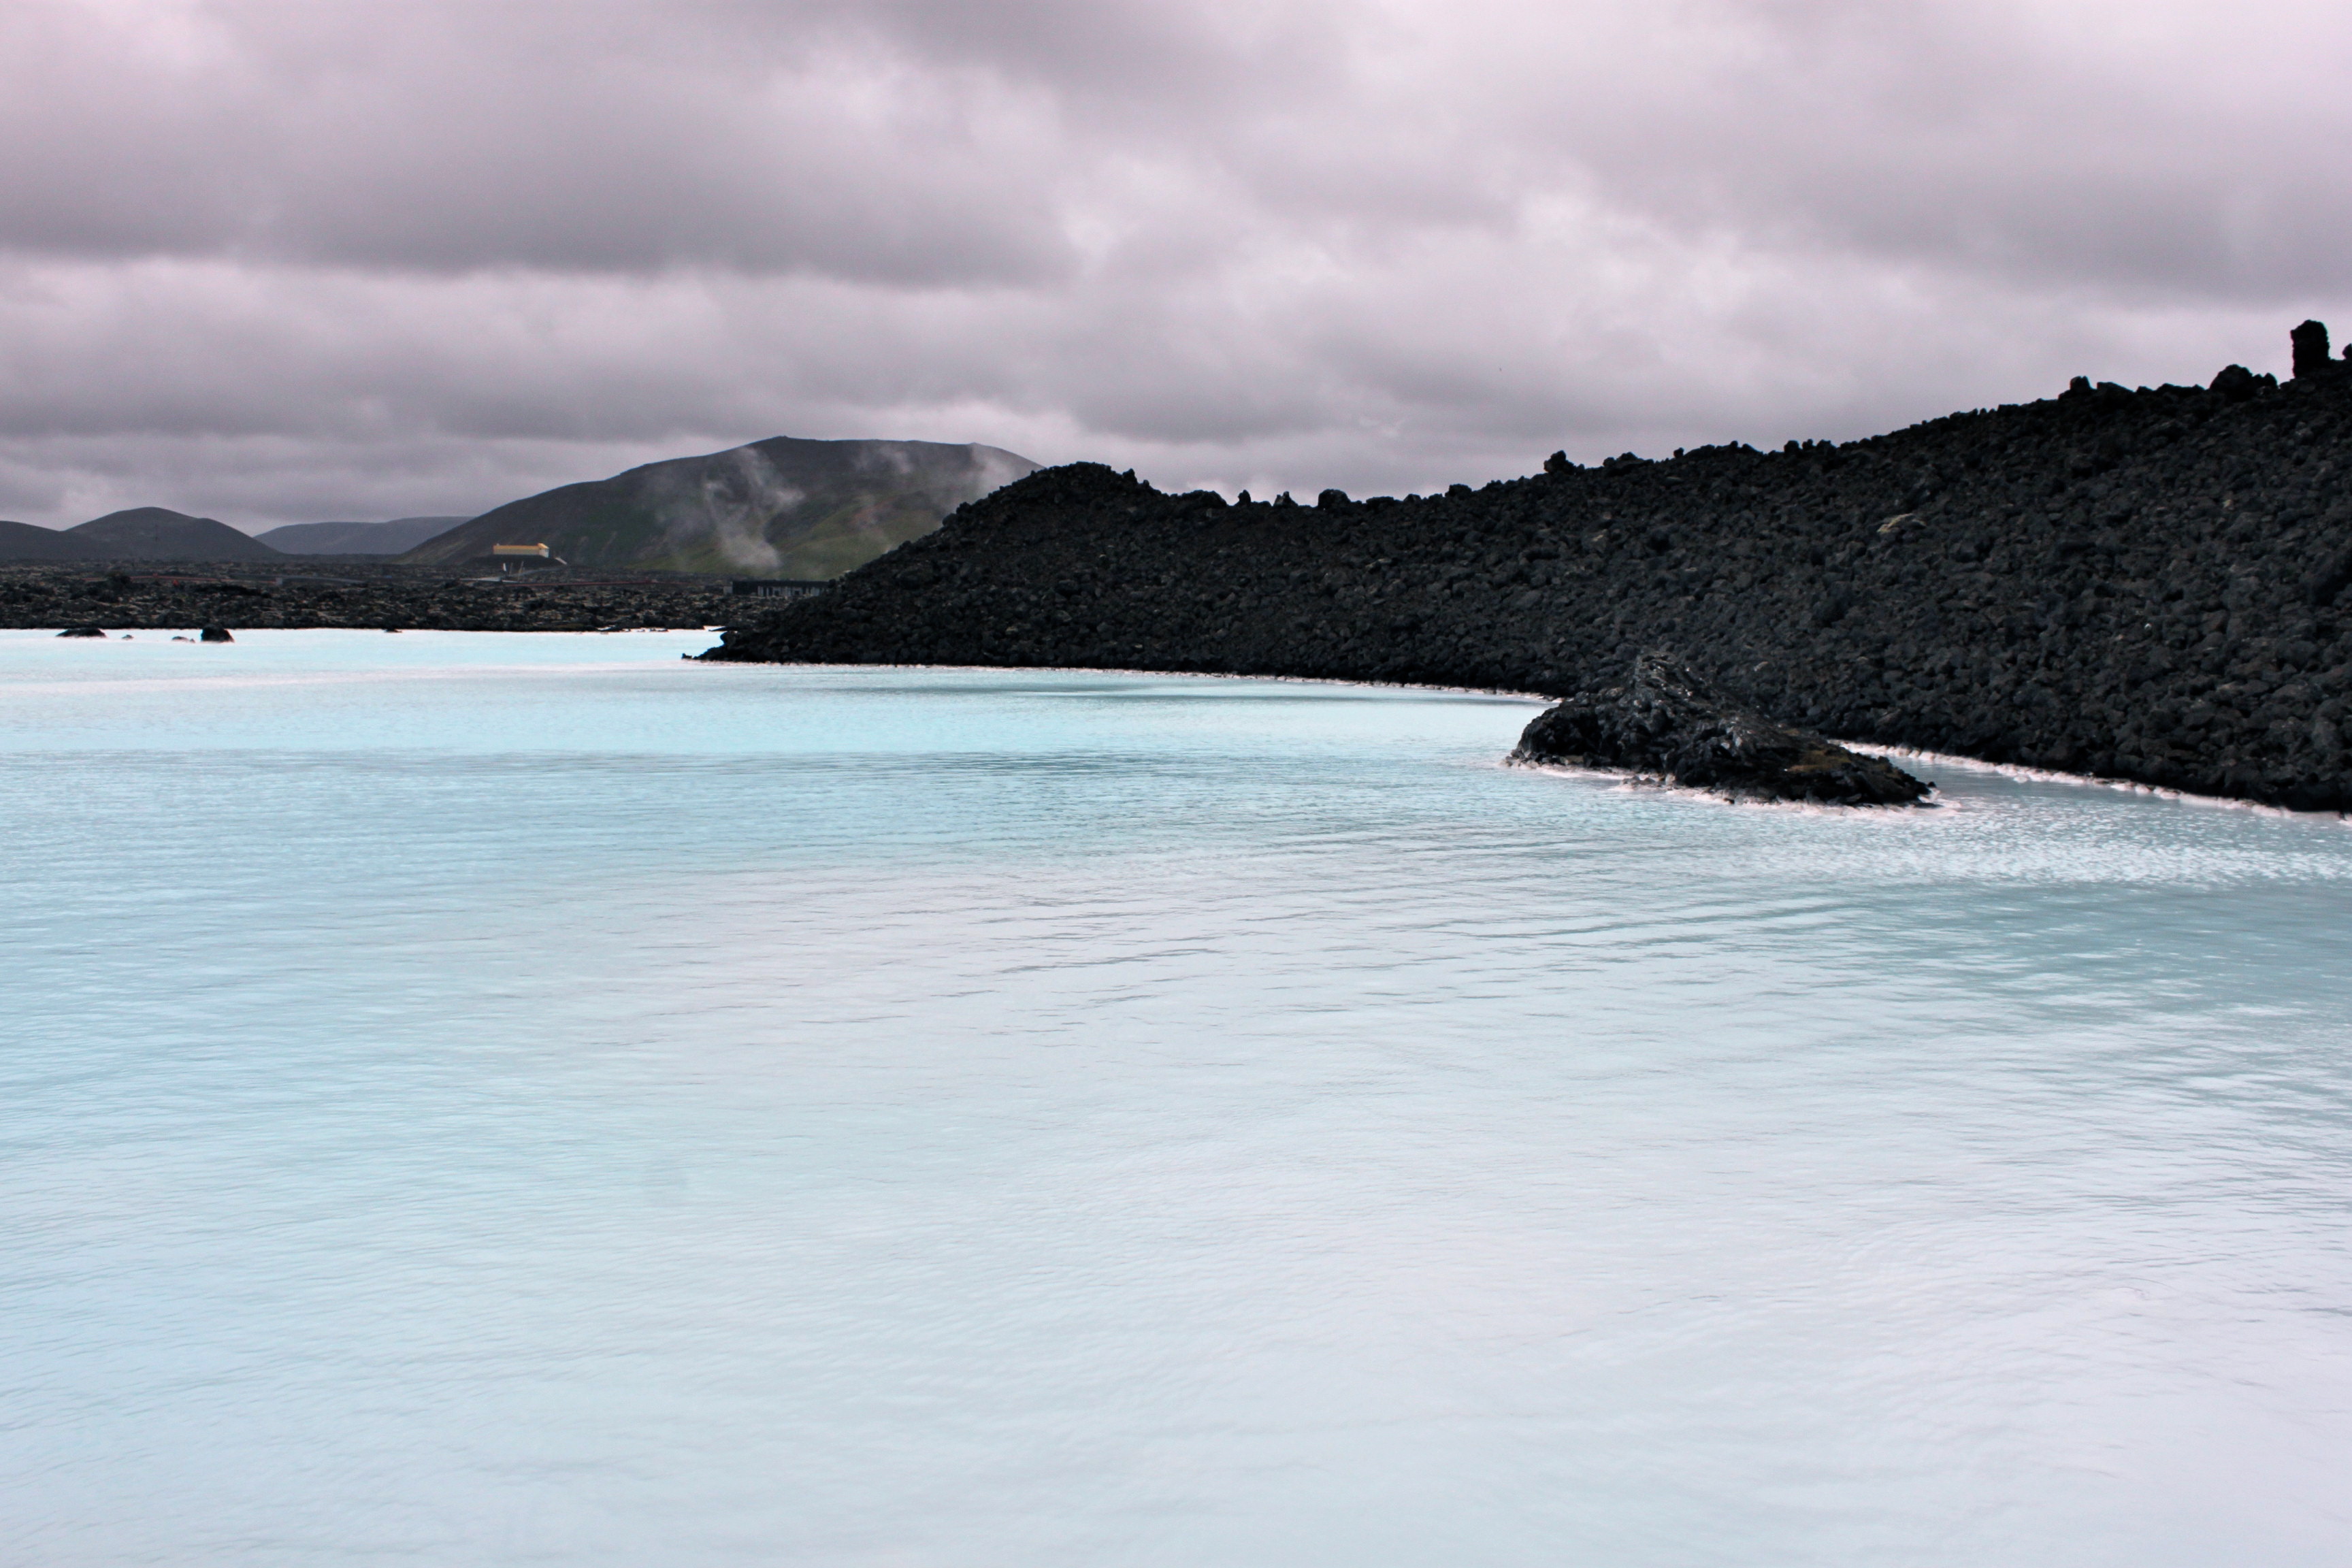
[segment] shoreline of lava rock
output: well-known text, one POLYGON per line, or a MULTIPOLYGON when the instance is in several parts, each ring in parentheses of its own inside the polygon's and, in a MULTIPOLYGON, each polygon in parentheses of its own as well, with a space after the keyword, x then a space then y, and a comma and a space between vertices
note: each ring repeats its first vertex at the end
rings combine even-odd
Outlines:
POLYGON ((362 574, 345 581, 276 581, 245 564, 135 563, 0 566, 0 626, 24 630, 94 625, 114 632, 183 630, 215 624, 235 629, 399 628, 495 631, 580 631, 625 627, 700 627, 723 622, 745 602, 729 595, 725 583, 689 579, 635 584, 537 582, 509 585, 448 580, 446 568, 421 573, 412 568, 342 567, 362 574))
POLYGON ((1735 702, 1778 721, 1841 738, 2313 809, 2352 809, 2347 709, 2352 691, 2352 512, 2343 478, 2352 449, 2352 369, 2305 358, 2309 323, 2296 338, 2305 374, 2282 385, 2231 366, 2208 388, 2075 384, 2056 399, 1952 415, 1876 437, 1762 452, 1737 444, 1582 469, 1556 457, 1544 474, 1423 498, 1228 503, 1213 491, 1171 495, 1095 464, 1045 469, 998 491, 816 595, 739 624, 707 658, 719 660, 1085 668, 1294 676, 1566 694, 1653 647, 1674 651, 1735 702))

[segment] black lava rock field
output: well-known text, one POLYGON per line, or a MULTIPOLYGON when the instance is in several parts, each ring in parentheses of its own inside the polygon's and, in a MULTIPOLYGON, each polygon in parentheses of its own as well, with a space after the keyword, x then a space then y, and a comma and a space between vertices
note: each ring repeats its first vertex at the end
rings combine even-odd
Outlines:
POLYGON ((1423 498, 1227 502, 1213 491, 1169 494, 1095 464, 1045 469, 956 511, 941 529, 858 570, 826 593, 738 625, 707 658, 737 660, 1130 668, 1335 678, 1567 694, 1626 670, 1643 649, 1670 649, 1741 707, 1847 740, 1929 750, 2314 809, 2352 808, 2345 718, 2352 689, 2351 367, 2309 358, 2285 384, 2231 366, 2208 388, 2076 384, 2061 397, 1950 416, 1871 439, 1762 452, 1738 444, 1580 468, 1556 456, 1544 474, 1423 498))
POLYGON ((338 627, 507 631, 571 631, 716 625, 745 602, 729 597, 725 581, 683 575, 620 581, 545 575, 514 581, 451 579, 446 569, 344 563, 313 574, 274 574, 228 563, 135 563, 0 567, 0 626, 21 628, 92 626, 120 631, 188 629, 214 624, 235 629, 338 627))

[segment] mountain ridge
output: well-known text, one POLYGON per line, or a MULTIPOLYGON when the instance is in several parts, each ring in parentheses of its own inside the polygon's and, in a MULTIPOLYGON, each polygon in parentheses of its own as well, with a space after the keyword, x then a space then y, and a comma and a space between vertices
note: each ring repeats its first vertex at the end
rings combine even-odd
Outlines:
POLYGON ((117 510, 63 531, 101 552, 93 559, 205 562, 283 562, 284 554, 218 520, 191 516, 164 508, 152 506, 117 510))
POLYGON ((547 543, 555 555, 574 565, 829 579, 931 530, 950 511, 1038 468, 1036 463, 1003 449, 980 445, 866 439, 826 441, 779 437, 718 452, 642 465, 605 479, 562 486, 491 510, 404 553, 404 563, 453 563, 488 555, 492 545, 547 543))
POLYGON ((68 531, 56 530, 13 521, 0 521, 0 561, 48 563, 99 560, 105 557, 94 552, 96 547, 87 539, 78 539, 68 531))
POLYGON ((279 525, 252 537, 289 555, 399 555, 469 520, 473 514, 459 515, 407 517, 375 522, 355 521, 324 521, 279 525))

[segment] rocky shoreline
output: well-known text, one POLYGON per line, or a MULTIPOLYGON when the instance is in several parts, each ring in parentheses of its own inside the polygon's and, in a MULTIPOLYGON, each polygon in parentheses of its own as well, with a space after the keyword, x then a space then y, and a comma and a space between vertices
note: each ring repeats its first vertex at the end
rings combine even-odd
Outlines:
POLYGON ((2075 384, 2058 398, 1954 415, 1866 440, 1759 451, 1738 444, 1580 468, 1556 454, 1540 475, 1424 497, 1228 502, 1212 491, 1171 495, 1094 464, 1044 470, 958 510, 940 531, 858 570, 825 594, 741 621, 707 658, 728 660, 1107 668, 1302 676, 1570 694, 1626 670, 1643 649, 1670 649, 1733 704, 1775 721, 1849 739, 2312 809, 2352 809, 2352 764, 2344 732, 2352 699, 2352 506, 2342 474, 2352 449, 2352 374, 2307 323, 2296 332, 2297 376, 2284 384, 2230 366, 2207 387, 2075 384))
POLYGON ((338 563, 327 557, 306 573, 257 571, 248 565, 215 563, 0 566, 0 627, 48 628, 92 626, 116 631, 179 630, 216 625, 233 629, 341 627, 495 631, 571 631, 703 626, 722 624, 746 602, 730 595, 726 580, 671 574, 613 581, 610 574, 537 575, 515 581, 453 578, 447 569, 338 563))

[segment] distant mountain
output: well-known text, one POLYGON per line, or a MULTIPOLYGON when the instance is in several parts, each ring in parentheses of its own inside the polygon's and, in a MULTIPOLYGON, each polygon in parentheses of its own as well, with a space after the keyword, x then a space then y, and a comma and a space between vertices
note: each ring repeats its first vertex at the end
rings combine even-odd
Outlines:
POLYGON ((147 507, 114 512, 66 531, 67 535, 92 548, 96 558, 112 560, 156 560, 197 562, 283 562, 281 552, 216 520, 192 517, 162 508, 147 507))
POLYGON ((546 543, 569 564, 725 573, 816 579, 834 577, 936 528, 947 513, 1034 470, 1039 466, 1013 453, 986 446, 884 440, 812 440, 780 437, 719 453, 653 463, 603 480, 568 485, 498 508, 420 545, 402 558, 420 563, 484 557, 494 544, 546 543))
POLYGON ((0 561, 78 561, 100 559, 104 556, 88 542, 65 531, 8 521, 0 521, 0 561))
POLYGON ((291 554, 400 554, 468 520, 467 516, 406 517, 381 522, 328 521, 283 525, 253 536, 277 551, 291 554))

